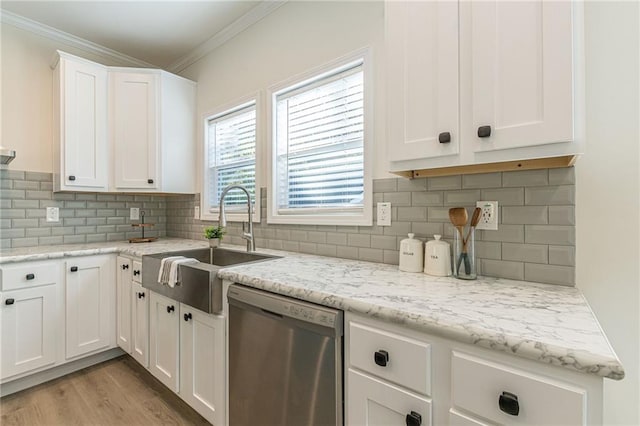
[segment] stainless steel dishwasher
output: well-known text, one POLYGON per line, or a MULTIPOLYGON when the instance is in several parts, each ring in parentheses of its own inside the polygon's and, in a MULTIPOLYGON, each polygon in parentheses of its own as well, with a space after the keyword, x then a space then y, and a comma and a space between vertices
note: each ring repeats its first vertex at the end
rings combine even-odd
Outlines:
POLYGON ((341 311, 234 284, 228 289, 229 313, 229 426, 286 426, 343 425, 343 367, 342 363, 343 343, 343 316, 341 311))

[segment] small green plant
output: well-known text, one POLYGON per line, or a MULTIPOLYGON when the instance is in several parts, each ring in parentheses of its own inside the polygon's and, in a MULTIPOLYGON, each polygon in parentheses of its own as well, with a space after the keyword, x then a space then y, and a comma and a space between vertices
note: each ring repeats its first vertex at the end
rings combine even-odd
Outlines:
POLYGON ((224 234, 226 233, 225 229, 223 227, 217 226, 209 226, 204 229, 204 237, 207 239, 222 239, 224 234))

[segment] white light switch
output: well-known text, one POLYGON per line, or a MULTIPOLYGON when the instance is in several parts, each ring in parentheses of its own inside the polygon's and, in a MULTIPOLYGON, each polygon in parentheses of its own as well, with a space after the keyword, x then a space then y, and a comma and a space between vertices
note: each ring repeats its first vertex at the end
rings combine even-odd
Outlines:
POLYGON ((130 220, 139 220, 140 216, 140 209, 138 208, 130 208, 130 220))
POLYGON ((59 222, 59 208, 57 207, 46 207, 46 221, 49 222, 59 222))
POLYGON ((377 226, 391 226, 391 203, 387 202, 377 202, 377 226))
POLYGON ((498 230, 498 201, 477 201, 476 206, 482 209, 480 219, 476 228, 480 230, 482 229, 487 230, 498 230))

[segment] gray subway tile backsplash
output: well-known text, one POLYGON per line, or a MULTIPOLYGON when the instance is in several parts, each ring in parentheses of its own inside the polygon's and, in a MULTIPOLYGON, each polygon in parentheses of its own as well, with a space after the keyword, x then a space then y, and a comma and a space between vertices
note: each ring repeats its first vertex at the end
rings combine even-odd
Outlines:
MULTIPOLYGON (((387 201, 392 203, 392 225, 388 227, 366 226, 266 225, 266 189, 262 188, 261 195, 263 205, 261 222, 254 227, 258 247, 397 264, 399 243, 411 231, 421 240, 432 239, 434 234, 442 234, 445 241, 452 242, 455 230, 449 222, 448 211, 451 206, 466 206, 469 211, 479 200, 497 200, 500 204, 500 223, 498 231, 477 231, 476 236, 476 251, 479 272, 485 275, 574 286, 575 242, 575 180, 573 168, 464 175, 416 179, 392 178, 373 180, 374 202, 387 201)), ((157 224, 148 235, 202 239, 202 229, 211 223, 193 219, 194 208, 199 202, 199 195, 166 196, 101 193, 52 193, 52 174, 1 170, 0 247, 5 248, 77 242, 117 241, 140 235, 129 220, 129 207, 139 207, 147 212, 146 221, 157 224), (49 223, 44 218, 44 209, 49 206, 60 208, 61 223, 49 223)), ((230 222, 226 242, 244 245, 239 224, 230 222)))

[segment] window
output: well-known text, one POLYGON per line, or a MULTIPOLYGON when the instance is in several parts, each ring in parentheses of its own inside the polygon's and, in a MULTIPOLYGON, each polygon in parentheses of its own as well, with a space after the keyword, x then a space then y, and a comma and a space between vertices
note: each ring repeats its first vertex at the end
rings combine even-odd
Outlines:
POLYGON ((272 93, 272 111, 273 117, 272 142, 273 158, 270 214, 269 221, 273 223, 354 224, 371 225, 371 215, 370 182, 368 178, 367 138, 368 134, 367 82, 364 57, 360 57, 319 73, 300 82, 289 85, 272 93))
MULTIPOLYGON (((205 180, 203 187, 202 219, 217 220, 220 195, 225 187, 232 185, 242 185, 250 192, 255 211, 256 195, 256 128, 256 101, 252 100, 220 113, 209 116, 205 120, 205 149, 206 153, 205 180)), ((229 220, 246 220, 246 195, 240 190, 229 192, 225 198, 225 207, 227 211, 238 213, 229 216, 229 220)))

